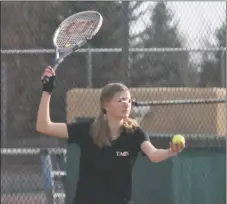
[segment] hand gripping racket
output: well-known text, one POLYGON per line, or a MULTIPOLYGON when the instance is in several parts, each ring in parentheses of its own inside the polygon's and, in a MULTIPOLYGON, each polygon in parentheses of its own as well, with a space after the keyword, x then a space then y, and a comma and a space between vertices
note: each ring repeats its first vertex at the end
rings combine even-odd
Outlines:
MULTIPOLYGON (((53 36, 53 42, 55 49, 55 58, 52 66, 51 67, 55 70, 56 70, 62 61, 68 56, 87 43, 87 41, 92 39, 98 32, 100 29, 102 25, 103 19, 101 15, 101 14, 96 11, 83 11, 70 16, 63 21, 58 27, 55 32, 53 36)), ((44 77, 42 81, 43 83, 47 83, 49 79, 48 77, 44 77)))

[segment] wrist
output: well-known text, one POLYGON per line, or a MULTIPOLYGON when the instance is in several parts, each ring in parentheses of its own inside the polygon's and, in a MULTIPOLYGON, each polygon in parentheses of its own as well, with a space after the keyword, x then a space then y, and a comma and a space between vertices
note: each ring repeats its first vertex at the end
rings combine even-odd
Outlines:
POLYGON ((44 81, 42 81, 43 86, 42 89, 43 92, 46 92, 50 94, 52 93, 55 87, 55 83, 56 77, 54 76, 52 76, 47 79, 49 79, 48 82, 44 83, 44 81))
POLYGON ((43 95, 50 96, 52 95, 52 92, 51 92, 44 90, 43 91, 43 95))
POLYGON ((177 153, 173 152, 170 147, 168 150, 167 148, 167 153, 169 158, 170 158, 177 155, 177 153))

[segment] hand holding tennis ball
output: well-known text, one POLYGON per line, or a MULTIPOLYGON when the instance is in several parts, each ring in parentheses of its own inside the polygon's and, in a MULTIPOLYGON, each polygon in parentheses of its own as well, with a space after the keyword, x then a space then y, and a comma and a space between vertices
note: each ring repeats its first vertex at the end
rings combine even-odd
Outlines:
POLYGON ((179 135, 174 135, 172 141, 171 143, 170 141, 170 150, 173 154, 177 154, 181 152, 185 147, 185 138, 181 135, 177 134, 179 135))
POLYGON ((185 144, 185 138, 181 135, 174 135, 173 139, 172 140, 173 144, 185 144))

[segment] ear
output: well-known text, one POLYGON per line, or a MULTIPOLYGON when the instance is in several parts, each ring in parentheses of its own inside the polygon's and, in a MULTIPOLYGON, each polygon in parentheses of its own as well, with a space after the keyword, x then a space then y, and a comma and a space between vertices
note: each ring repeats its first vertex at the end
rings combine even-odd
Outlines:
POLYGON ((103 114, 106 114, 106 109, 103 108, 102 111, 103 114))
POLYGON ((108 108, 108 102, 104 102, 103 104, 103 108, 106 112, 108 108))

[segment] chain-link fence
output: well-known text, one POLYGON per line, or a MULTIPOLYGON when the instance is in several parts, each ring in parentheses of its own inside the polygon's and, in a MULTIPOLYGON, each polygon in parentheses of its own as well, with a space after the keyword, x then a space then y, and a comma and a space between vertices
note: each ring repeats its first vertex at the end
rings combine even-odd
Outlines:
MULTIPOLYGON (((138 119, 144 129, 153 135, 158 140, 165 141, 174 134, 179 133, 187 135, 190 152, 192 148, 203 148, 206 153, 196 151, 191 154, 187 153, 180 159, 175 161, 175 173, 181 168, 192 169, 196 165, 200 165, 199 169, 191 171, 195 179, 196 174, 201 174, 202 170, 207 172, 206 183, 216 180, 219 191, 219 204, 224 203, 225 188, 223 184, 223 179, 210 177, 216 172, 209 166, 203 166, 203 160, 193 163, 193 157, 200 158, 204 154, 221 159, 216 165, 221 165, 225 147, 226 125, 226 6, 225 2, 158 2, 142 1, 122 2, 2 2, 1 7, 1 139, 2 168, 1 177, 1 203, 7 204, 14 203, 50 203, 49 195, 45 194, 45 173, 46 169, 45 160, 39 149, 51 148, 55 150, 59 148, 66 148, 64 141, 59 141, 37 133, 35 128, 37 109, 40 101, 41 91, 40 78, 45 67, 53 60, 54 54, 52 42, 52 36, 58 24, 65 18, 73 13, 85 10, 97 10, 103 15, 104 21, 102 28, 94 40, 65 60, 57 72, 57 86, 53 94, 51 102, 51 119, 57 122, 71 121, 77 118, 95 117, 98 110, 99 89, 108 82, 121 81, 131 88, 133 97, 139 102, 149 103, 133 107, 132 116, 138 119)), ((206 189, 199 190, 205 195, 192 203, 212 203, 212 199, 208 198, 211 193, 207 193, 206 189)), ((176 187, 173 203, 191 203, 181 200, 186 194, 180 195, 176 187)), ((56 175, 63 173, 59 166, 56 175)), ((177 183, 178 188, 181 184, 174 173, 177 183)), ((161 199, 156 197, 156 204, 161 203, 161 199)), ((182 180, 187 181, 186 176, 182 175, 182 180)))

